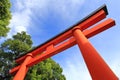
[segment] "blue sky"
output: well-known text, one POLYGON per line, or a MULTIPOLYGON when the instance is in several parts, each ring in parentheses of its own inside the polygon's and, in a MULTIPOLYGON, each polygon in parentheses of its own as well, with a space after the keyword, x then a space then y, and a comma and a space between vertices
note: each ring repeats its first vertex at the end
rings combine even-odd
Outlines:
MULTIPOLYGON (((120 35, 119 37, 120 31, 120 14, 119 5, 120 1, 118 0, 117 1, 113 0, 11 0, 12 4, 11 10, 12 12, 12 19, 11 19, 9 27, 11 28, 11 30, 8 34, 8 38, 10 38, 10 37, 18 32, 25 31, 29 34, 30 34, 34 43, 34 46, 36 46, 44 42, 54 36, 58 34, 69 27, 77 22, 99 7, 104 4, 106 4, 108 9, 109 15, 106 17, 115 19, 116 23, 116 26, 112 27, 112 28, 101 33, 89 39, 90 41, 107 63, 114 72, 120 79, 120 57, 119 51, 120 53, 120 35)), ((56 62, 58 62, 63 69, 63 74, 66 76, 67 80, 91 80, 91 78, 85 64, 81 54, 77 45, 73 47, 68 49, 67 50, 60 53, 59 54, 52 57, 56 62)))

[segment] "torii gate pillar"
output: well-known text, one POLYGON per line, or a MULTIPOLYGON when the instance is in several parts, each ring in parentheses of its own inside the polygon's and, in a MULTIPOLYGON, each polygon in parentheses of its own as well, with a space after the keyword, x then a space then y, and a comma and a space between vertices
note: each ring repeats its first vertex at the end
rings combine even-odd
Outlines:
POLYGON ((76 39, 78 45, 80 49, 85 62, 90 73, 92 78, 92 80, 118 80, 118 78, 116 76, 111 70, 102 58, 95 49, 84 35, 79 28, 75 28, 73 32, 74 36, 76 39))
POLYGON ((26 66, 27 64, 30 60, 31 58, 32 60, 32 54, 27 54, 27 57, 26 58, 20 67, 20 68, 15 76, 13 80, 24 80, 24 78, 27 73, 29 67, 26 66))

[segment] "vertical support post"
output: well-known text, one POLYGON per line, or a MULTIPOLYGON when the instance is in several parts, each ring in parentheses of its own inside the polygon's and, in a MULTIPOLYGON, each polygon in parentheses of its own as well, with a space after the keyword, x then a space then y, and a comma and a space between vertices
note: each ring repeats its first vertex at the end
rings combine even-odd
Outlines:
POLYGON ((28 62, 29 62, 32 57, 32 54, 28 54, 26 58, 22 64, 21 64, 20 68, 13 79, 14 80, 24 80, 24 78, 28 70, 28 67, 26 66, 28 62))
POLYGON ((85 62, 87 66, 89 71, 92 78, 92 80, 118 80, 117 76, 116 76, 105 62, 95 49, 90 43, 88 40, 83 34, 79 28, 74 28, 73 33, 73 34, 76 39, 78 45, 80 49, 85 62))

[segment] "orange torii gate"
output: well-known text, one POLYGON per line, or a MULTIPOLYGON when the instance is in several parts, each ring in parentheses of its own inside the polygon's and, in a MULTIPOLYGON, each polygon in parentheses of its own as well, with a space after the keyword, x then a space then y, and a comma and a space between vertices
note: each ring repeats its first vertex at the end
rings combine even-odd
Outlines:
POLYGON ((115 21, 113 19, 109 18, 101 22, 98 21, 100 21, 105 18, 108 14, 108 12, 106 6, 107 5, 103 5, 95 11, 80 21, 75 25, 66 30, 58 35, 42 44, 33 50, 29 52, 23 56, 17 59, 16 58, 16 63, 17 63, 20 65, 10 70, 10 74, 15 74, 15 78, 14 76, 13 80, 23 80, 29 68, 30 67, 48 58, 49 58, 54 55, 71 47, 77 44, 78 44, 79 47, 90 74, 92 78, 92 80, 118 80, 117 76, 116 76, 105 62, 103 59, 95 49, 92 45, 87 38, 89 38, 111 27, 115 25, 115 21), (93 24, 95 26, 91 27, 93 24), (100 23, 97 24, 96 23, 98 22, 100 23), (87 28, 90 27, 92 28, 87 28))

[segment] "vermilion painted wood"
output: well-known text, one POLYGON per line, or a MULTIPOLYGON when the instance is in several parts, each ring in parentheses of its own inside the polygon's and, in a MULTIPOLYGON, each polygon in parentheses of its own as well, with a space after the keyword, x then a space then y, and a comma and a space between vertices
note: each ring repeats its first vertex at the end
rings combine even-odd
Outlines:
MULTIPOLYGON (((47 46, 47 50, 44 54, 45 55, 42 54, 33 58, 34 59, 30 59, 32 60, 27 64, 29 67, 32 66, 45 59, 48 57, 49 57, 50 57, 55 54, 54 50, 55 52, 56 50, 56 53, 63 51, 64 50, 75 45, 76 43, 76 41, 73 37, 71 38, 65 42, 58 46, 56 46, 60 48, 55 49, 53 45, 52 45, 48 47, 47 46), (52 50, 52 51, 51 53, 48 49, 52 50), (42 57, 44 56, 48 56, 46 57, 42 57), (48 55, 52 55, 50 56, 48 55), (62 47, 59 47, 60 46, 62 47), (47 52, 47 55, 46 53, 47 52)), ((115 21, 112 19, 109 19, 105 20, 106 21, 100 23, 93 27, 87 30, 84 30, 83 33, 87 38, 89 38, 107 29, 113 26, 114 24, 115 26, 115 21)), ((10 73, 12 74, 16 72, 19 68, 19 67, 20 66, 16 67, 12 69, 11 69, 10 73)), ((79 28, 78 25, 77 27, 79 28)))
POLYGON ((19 68, 19 69, 14 78, 12 79, 15 80, 24 80, 24 78, 28 70, 28 67, 26 66, 28 62, 32 59, 32 54, 27 54, 27 57, 26 58, 19 68))
POLYGON ((92 80, 118 80, 117 76, 116 76, 105 62, 103 59, 91 44, 81 31, 80 29, 76 28, 73 33, 75 38, 76 38, 77 43, 80 49, 85 62, 90 73, 92 78, 92 80))
POLYGON ((17 71, 19 70, 20 66, 20 65, 13 68, 8 72, 13 75, 16 74, 17 71))
MULTIPOLYGON (((71 47, 76 44, 76 42, 74 38, 70 38, 69 40, 60 45, 55 48, 50 48, 50 51, 46 51, 46 53, 42 54, 36 58, 35 58, 30 61, 30 63, 28 63, 28 66, 32 66, 40 62, 41 61, 46 59, 62 51, 64 51, 64 50, 69 48, 70 47, 71 47)), ((107 29, 107 28, 112 26, 116 24, 115 23, 114 21, 115 20, 110 19, 106 20, 106 21, 102 23, 97 25, 97 28, 96 26, 92 28, 92 30, 94 33, 90 32, 94 35, 96 35, 96 33, 98 33, 102 31, 107 29), (100 26, 104 26, 104 28, 102 27, 100 26), (98 29, 98 27, 99 27, 99 28, 98 29), (96 32, 94 32, 94 31, 95 31, 96 32)), ((85 31, 86 33, 88 32, 86 31, 85 31)), ((92 36, 91 34, 90 36, 92 36)), ((85 36, 86 36, 86 35, 85 34, 85 36)), ((88 35, 88 37, 89 37, 89 36, 88 35)))
POLYGON ((110 18, 108 19, 103 22, 98 24, 90 29, 86 29, 88 30, 83 31, 83 34, 88 38, 89 38, 101 32, 102 32, 107 29, 110 28, 115 25, 115 21, 112 19, 110 18))
POLYGON ((37 58, 32 59, 28 64, 27 66, 29 66, 29 67, 34 65, 35 64, 36 64, 46 59, 51 57, 52 56, 59 53, 60 52, 76 44, 75 41, 75 39, 74 38, 70 38, 67 42, 64 42, 64 43, 60 45, 55 48, 51 48, 53 49, 47 51, 46 49, 46 53, 45 53, 41 55, 35 57, 37 58))
MULTIPOLYGON (((46 46, 47 47, 52 44, 55 45, 56 45, 65 40, 71 37, 72 35, 72 29, 70 30, 65 33, 61 35, 55 39, 46 44, 31 52, 32 55, 35 56, 39 54, 40 53, 44 52, 46 50, 46 46)), ((84 30, 89 27, 98 22, 106 17, 106 14, 104 10, 100 10, 99 12, 92 16, 91 17, 80 24, 77 26, 80 26, 80 29, 83 30, 84 30)), ((16 60, 17 63, 22 63, 26 57, 26 55, 16 60)))

